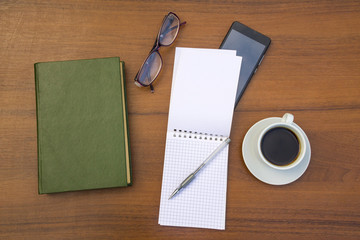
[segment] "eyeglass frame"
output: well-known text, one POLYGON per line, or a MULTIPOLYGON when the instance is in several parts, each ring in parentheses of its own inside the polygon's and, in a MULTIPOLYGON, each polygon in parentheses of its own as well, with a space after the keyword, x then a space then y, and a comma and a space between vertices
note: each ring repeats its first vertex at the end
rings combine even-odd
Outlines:
POLYGON ((180 26, 186 24, 186 21, 182 22, 180 22, 180 18, 173 12, 169 12, 164 18, 158 33, 154 44, 148 55, 139 69, 134 79, 136 85, 140 87, 150 87, 152 93, 154 92, 154 88, 152 84, 157 78, 161 71, 163 64, 163 60, 161 55, 160 54, 159 50, 161 46, 167 47, 174 43, 178 35, 180 28, 180 26), (160 58, 161 63, 160 68, 158 72, 152 81, 148 84, 144 84, 139 81, 138 76, 144 66, 144 65, 148 59, 154 52, 157 52, 160 58), (171 14, 175 16, 178 19, 179 23, 177 31, 175 36, 172 42, 167 45, 164 45, 160 44, 160 33, 166 20, 171 14))

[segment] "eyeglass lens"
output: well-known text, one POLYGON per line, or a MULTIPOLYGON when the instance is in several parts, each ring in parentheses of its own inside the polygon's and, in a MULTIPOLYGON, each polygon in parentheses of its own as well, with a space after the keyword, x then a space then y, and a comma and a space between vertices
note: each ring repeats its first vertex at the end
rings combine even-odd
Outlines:
POLYGON ((161 69, 162 65, 162 61, 161 57, 157 51, 151 53, 145 61, 138 75, 138 81, 143 84, 145 85, 149 85, 156 77, 159 73, 161 69))
POLYGON ((179 24, 179 19, 173 14, 169 14, 165 20, 162 26, 160 31, 159 38, 160 45, 164 45, 167 46, 171 44, 175 39, 177 35, 179 28, 180 22, 179 24))

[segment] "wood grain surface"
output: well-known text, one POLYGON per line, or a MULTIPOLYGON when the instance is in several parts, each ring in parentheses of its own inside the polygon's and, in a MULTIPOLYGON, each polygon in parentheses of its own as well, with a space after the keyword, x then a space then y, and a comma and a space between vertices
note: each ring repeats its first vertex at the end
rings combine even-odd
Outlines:
POLYGON ((31 1, 1 0, 0 5, 0 239, 360 239, 360 1, 232 1, 228 0, 210 1, 137 1, 93 0, 31 1), (226 231, 158 226, 158 217, 168 111, 175 46, 207 48, 218 48, 230 25, 235 19, 271 37, 272 43, 262 64, 253 78, 235 111, 232 128, 229 158, 226 231), (108 57, 119 56, 126 62, 126 76, 133 174, 133 187, 106 189, 43 195, 37 194, 36 106, 35 101, 34 62, 108 57), (257 180, 247 169, 243 161, 241 143, 248 129, 259 120, 269 117, 279 117, 288 112, 294 114, 295 120, 306 132, 310 140, 312 149, 311 163, 302 177, 294 183, 283 186, 268 185, 257 180), (151 48, 163 18, 170 11, 176 12, 180 18, 187 21, 174 45, 160 50, 165 65, 155 84, 155 93, 151 94, 149 90, 137 88, 133 83, 134 76, 151 48))

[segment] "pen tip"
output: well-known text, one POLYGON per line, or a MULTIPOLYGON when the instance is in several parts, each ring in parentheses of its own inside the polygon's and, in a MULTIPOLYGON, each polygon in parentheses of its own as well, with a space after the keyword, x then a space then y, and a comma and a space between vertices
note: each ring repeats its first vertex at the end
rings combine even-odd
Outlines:
POLYGON ((171 195, 168 200, 172 199, 179 190, 180 189, 176 189, 171 195))

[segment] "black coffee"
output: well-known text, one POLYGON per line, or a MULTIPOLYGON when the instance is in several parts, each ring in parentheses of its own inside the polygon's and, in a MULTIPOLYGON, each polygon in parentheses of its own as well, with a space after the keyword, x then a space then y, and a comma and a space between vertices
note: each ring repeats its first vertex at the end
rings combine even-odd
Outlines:
POLYGON ((274 165, 283 166, 287 165, 293 162, 297 158, 299 151, 299 141, 295 134, 290 130, 286 128, 280 127, 275 127, 277 128, 270 129, 263 137, 261 141, 261 149, 262 153, 267 160, 274 165))

